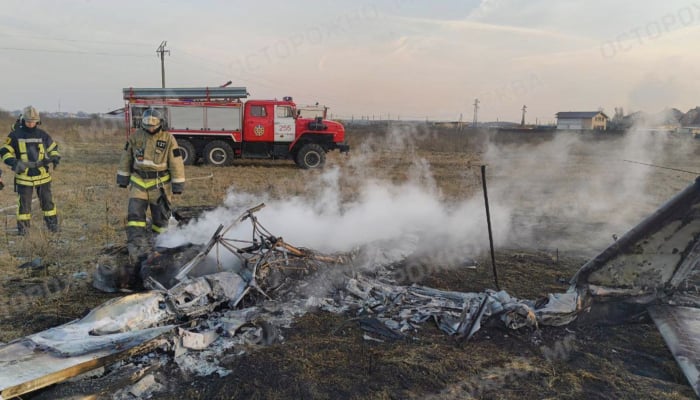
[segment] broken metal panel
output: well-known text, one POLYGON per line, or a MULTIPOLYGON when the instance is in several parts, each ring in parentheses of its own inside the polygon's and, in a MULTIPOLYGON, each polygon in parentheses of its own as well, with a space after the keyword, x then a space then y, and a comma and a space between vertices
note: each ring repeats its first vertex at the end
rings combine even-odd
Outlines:
POLYGON ((247 286, 247 284, 238 274, 228 273, 218 273, 205 276, 205 278, 210 285, 212 294, 215 298, 228 299, 234 303, 237 303, 244 294, 247 286))
POLYGON ((53 352, 58 355, 65 357, 77 356, 112 347, 117 348, 132 347, 152 338, 168 330, 168 328, 152 328, 157 325, 161 325, 172 319, 174 315, 165 306, 163 293, 154 292, 144 292, 110 300, 94 309, 84 318, 25 337, 25 343, 32 347, 53 352))
POLYGON ((671 286, 680 288, 681 290, 688 289, 688 286, 692 285, 696 292, 697 288, 700 283, 700 240, 695 242, 695 244, 678 268, 675 274, 671 280, 671 286))
MULTIPOLYGON (((700 239, 700 176, 694 183, 679 193, 621 237, 614 243, 584 265, 571 280, 572 284, 580 288, 590 284, 601 286, 619 288, 644 288, 651 292, 665 287, 670 284, 676 273, 686 274, 690 272, 683 262, 690 256, 696 257, 695 247, 700 239)), ((683 276, 676 276, 674 281, 683 280, 683 276)))
POLYGON ((253 306, 244 309, 227 311, 219 320, 221 324, 221 328, 225 331, 227 335, 231 336, 235 335, 239 328, 252 321, 259 316, 261 311, 257 307, 253 306))
MULTIPOLYGON (((674 305, 680 306, 700 308, 700 294, 696 292, 696 293, 692 294, 686 293, 677 293, 673 295, 669 301, 669 304, 674 305)), ((700 289, 700 287, 697 288, 700 289)))
POLYGON ((182 347, 189 349, 198 350, 202 350, 208 347, 212 343, 219 337, 218 333, 214 330, 209 330, 201 332, 195 332, 189 331, 178 327, 178 334, 180 337, 182 347))
POLYGON ((630 301, 635 298, 639 298, 648 303, 648 300, 656 298, 655 294, 650 294, 647 288, 640 287, 630 288, 619 288, 594 285, 594 284, 587 285, 588 293, 596 297, 617 297, 624 298, 630 301))
POLYGON ((698 333, 700 329, 700 309, 685 307, 663 306, 651 306, 648 310, 668 346, 696 394, 700 398, 700 337, 698 333))
POLYGON ((0 347, 0 391, 2 398, 11 398, 67 379, 115 361, 117 356, 133 348, 137 348, 174 329, 172 325, 161 326, 179 316, 195 316, 207 313, 223 302, 239 299, 247 285, 239 276, 229 272, 222 272, 210 276, 185 280, 169 292, 153 291, 134 294, 110 300, 95 309, 82 319, 37 333, 0 347))
POLYGON ((184 315, 191 315, 194 313, 207 312, 210 304, 208 297, 211 292, 211 287, 205 277, 200 277, 195 279, 188 279, 180 283, 168 291, 168 301, 177 312, 184 315))
POLYGON ((682 262, 690 244, 689 239, 697 236, 700 231, 700 219, 695 219, 687 223, 680 220, 669 222, 656 232, 643 237, 627 252, 622 252, 597 270, 591 272, 588 279, 589 284, 595 284, 601 286, 622 288, 658 288, 667 285, 682 262))
POLYGON ((405 339, 406 336, 397 329, 393 329, 386 324, 376 318, 366 317, 358 320, 361 330, 383 336, 392 340, 396 340, 405 339))
POLYGON ((535 310, 535 314, 540 324, 552 326, 562 326, 567 324, 576 319, 578 311, 580 308, 580 296, 577 290, 571 290, 565 293, 549 294, 545 305, 535 310))
POLYGON ((168 290, 167 295, 167 302, 178 315, 185 315, 189 317, 194 317, 205 314, 211 311, 219 305, 227 301, 238 302, 245 293, 248 285, 239 275, 232 272, 220 272, 215 274, 205 276, 193 279, 187 278, 174 287, 168 290))
POLYGON ((700 396, 700 326, 700 304, 700 176, 695 182, 680 192, 581 268, 572 279, 572 292, 576 291, 579 295, 578 311, 588 310, 578 317, 598 322, 618 323, 649 314, 654 321, 679 365, 698 396, 700 396), (662 302, 669 305, 657 305, 662 302))
POLYGON ((462 314, 463 316, 456 333, 459 333, 461 340, 469 340, 473 335, 477 331, 481 328, 480 323, 483 316, 486 310, 486 306, 490 298, 490 294, 486 293, 477 310, 471 316, 466 312, 469 311, 465 308, 462 314), (469 316, 469 319, 465 318, 469 316))
POLYGON ((52 352, 62 357, 71 357, 83 355, 106 349, 130 348, 159 336, 164 333, 174 329, 173 325, 160 326, 162 327, 146 328, 134 331, 114 333, 97 336, 91 335, 89 331, 66 330, 58 328, 54 328, 36 335, 32 335, 27 338, 35 348, 52 352))
POLYGON ((121 396, 119 394, 115 394, 114 398, 129 398, 132 396, 138 399, 146 399, 152 397, 153 393, 161 391, 166 387, 156 381, 153 374, 148 374, 127 388, 123 388, 121 396))
POLYGON ((119 332, 131 331, 150 327, 161 324, 172 315, 164 306, 165 294, 157 292, 141 292, 118 298, 112 299, 95 308, 80 320, 63 325, 62 327, 71 328, 78 330, 86 330, 98 335, 119 332))
MULTIPOLYGON (((337 300, 328 298, 321 303, 320 308, 333 312, 345 312, 348 305, 360 316, 371 315, 377 320, 383 322, 386 327, 398 333, 415 330, 417 325, 433 319, 438 327, 448 334, 469 337, 480 328, 482 319, 498 317, 505 326, 511 329, 519 329, 526 326, 534 327, 538 325, 532 302, 515 299, 503 291, 487 291, 483 293, 469 293, 450 291, 444 291, 427 287, 394 285, 365 277, 360 276, 346 279, 345 290, 347 295, 341 298, 341 305, 337 300)), ((375 326, 374 333, 380 332, 375 326)), ((381 334, 387 338, 391 335, 381 334)))
POLYGON ((113 347, 86 354, 69 357, 62 357, 50 351, 42 351, 38 349, 27 340, 19 340, 0 347, 0 399, 10 399, 65 380, 106 365, 110 364, 134 354, 154 347, 160 344, 158 340, 152 340, 145 336, 141 335, 142 343, 132 343, 132 348, 113 347))

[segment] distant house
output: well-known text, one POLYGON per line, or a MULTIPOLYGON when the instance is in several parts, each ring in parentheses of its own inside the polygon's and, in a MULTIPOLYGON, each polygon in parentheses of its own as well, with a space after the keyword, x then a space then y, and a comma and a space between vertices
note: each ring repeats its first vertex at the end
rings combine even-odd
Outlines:
POLYGON ((700 126, 684 126, 686 127, 681 127, 676 130, 679 133, 688 134, 692 135, 692 137, 696 138, 700 138, 700 126))
POLYGON ((557 129, 580 130, 606 130, 609 117, 604 113, 600 111, 595 111, 591 112, 559 112, 556 114, 557 122, 557 129))

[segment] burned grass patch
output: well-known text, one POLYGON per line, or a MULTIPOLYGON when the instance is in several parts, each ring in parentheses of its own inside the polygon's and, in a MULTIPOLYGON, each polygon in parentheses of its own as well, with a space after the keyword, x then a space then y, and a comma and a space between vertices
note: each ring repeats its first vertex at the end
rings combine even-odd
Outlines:
MULTIPOLYGON (((570 399, 607 398, 694 399, 694 395, 654 326, 646 320, 634 325, 612 326, 576 324, 562 328, 523 329, 517 332, 494 326, 485 326, 467 342, 460 343, 428 322, 398 341, 367 334, 354 315, 313 311, 296 320, 290 328, 282 330, 283 342, 238 348, 217 354, 222 366, 232 372, 228 376, 199 377, 182 373, 171 363, 156 368, 155 378, 167 389, 153 398, 228 399, 348 398, 357 399, 422 398, 449 399, 480 398, 497 399, 530 399, 555 398, 570 399)), ((9 305, 32 288, 48 286, 52 280, 93 268, 101 247, 108 243, 122 243, 127 194, 113 186, 116 158, 124 144, 121 136, 107 136, 100 142, 68 132, 57 137, 66 143, 66 156, 56 174, 56 198, 62 220, 64 248, 60 250, 61 269, 49 268, 43 275, 31 276, 16 269, 31 255, 30 244, 17 244, 9 231, 6 235, 8 246, 0 255, 3 266, 2 299, 9 305)), ((363 178, 377 178, 387 182, 403 182, 411 177, 407 171, 420 156, 429 162, 441 198, 452 199, 479 193, 481 183, 477 172, 486 139, 453 135, 454 141, 435 142, 435 134, 422 138, 432 145, 415 148, 415 155, 388 150, 363 158, 362 169, 353 163, 357 159, 331 154, 328 163, 353 172, 342 178, 341 198, 355 200, 363 178)), ((252 162, 227 168, 187 167, 188 185, 177 205, 220 204, 228 192, 253 193, 275 199, 310 195, 306 183, 322 174, 290 168, 289 163, 252 162)), ((567 289, 568 280, 587 258, 566 251, 533 247, 497 249, 496 258, 500 287, 517 297, 533 299, 567 289)), ((0 341, 8 341, 81 317, 86 310, 114 297, 94 290, 85 281, 27 296, 26 307, 14 309, 2 317, 0 341)), ((394 266, 394 275, 404 277, 400 283, 424 285, 445 290, 472 292, 495 287, 489 254, 473 254, 474 260, 436 261, 428 255, 418 255, 394 266)), ((687 176, 656 174, 654 178, 661 199, 678 189, 687 176)), ((538 219, 550 233, 539 241, 550 246, 549 240, 569 233, 564 221, 552 216, 538 219)), ((570 164, 577 174, 590 174, 586 166, 600 161, 600 155, 585 154, 584 148, 570 164)), ((55 398, 70 395, 72 387, 61 384, 25 398, 55 398)), ((551 139, 502 136, 497 141, 525 144, 551 139)), ((15 203, 14 193, 7 189, 0 193, 0 200, 8 207, 15 203)), ((588 230, 600 229, 599 225, 584 222, 580 225, 588 230)), ((502 171, 494 180, 504 177, 511 171, 502 171)), ((7 210, 8 220, 12 222, 13 210, 7 210)), ((357 136, 353 147, 365 140, 357 136)), ((86 381, 99 386, 98 379, 86 381)))

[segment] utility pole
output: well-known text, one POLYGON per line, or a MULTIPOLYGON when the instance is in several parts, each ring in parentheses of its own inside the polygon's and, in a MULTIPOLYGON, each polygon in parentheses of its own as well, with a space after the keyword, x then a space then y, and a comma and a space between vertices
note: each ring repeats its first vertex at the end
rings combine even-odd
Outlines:
POLYGON ((477 116, 478 114, 479 104, 479 100, 477 97, 474 102, 473 121, 473 125, 475 129, 477 126, 478 120, 477 116))
POLYGON ((525 117, 526 109, 527 109, 526 105, 523 105, 522 109, 522 113, 521 126, 524 126, 525 124, 525 117))
POLYGON ((165 74, 164 61, 164 57, 165 53, 170 54, 170 51, 165 49, 167 42, 168 41, 162 41, 162 42, 156 51, 159 55, 161 60, 161 66, 162 84, 162 88, 165 88, 165 74))

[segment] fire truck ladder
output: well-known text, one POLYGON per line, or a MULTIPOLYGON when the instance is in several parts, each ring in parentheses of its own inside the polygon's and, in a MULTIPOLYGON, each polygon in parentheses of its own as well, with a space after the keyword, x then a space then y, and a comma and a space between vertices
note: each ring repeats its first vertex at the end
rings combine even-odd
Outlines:
POLYGON ((235 99, 246 98, 249 94, 245 87, 204 87, 182 88, 135 88, 132 87, 123 89, 123 96, 124 100, 139 99, 184 99, 203 100, 220 99, 224 98, 229 99, 235 99))

